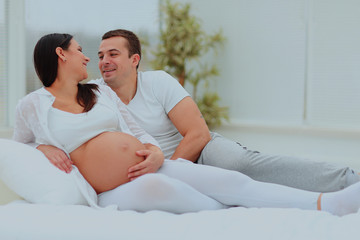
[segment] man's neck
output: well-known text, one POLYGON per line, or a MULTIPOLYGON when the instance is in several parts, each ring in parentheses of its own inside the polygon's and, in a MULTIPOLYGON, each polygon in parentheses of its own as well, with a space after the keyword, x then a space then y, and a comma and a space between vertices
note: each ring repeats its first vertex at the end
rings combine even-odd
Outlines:
POLYGON ((133 78, 126 80, 128 81, 124 81, 123 84, 116 86, 117 87, 110 86, 112 89, 114 91, 124 104, 128 105, 133 98, 135 97, 137 89, 137 75, 133 76, 131 77, 133 78))

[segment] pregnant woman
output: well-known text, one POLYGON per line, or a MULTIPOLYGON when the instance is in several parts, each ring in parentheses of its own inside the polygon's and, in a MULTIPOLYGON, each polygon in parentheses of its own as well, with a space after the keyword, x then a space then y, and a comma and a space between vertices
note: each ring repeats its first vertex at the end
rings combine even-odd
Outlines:
POLYGON ((39 40, 34 49, 34 62, 36 71, 44 87, 25 96, 18 104, 13 139, 20 142, 34 145, 47 156, 50 161, 60 169, 69 172, 71 168, 69 161, 76 166, 84 177, 99 195, 99 206, 114 204, 120 209, 129 209, 141 211, 162 210, 179 213, 209 209, 220 209, 227 206, 295 208, 326 211, 338 215, 342 215, 357 212, 360 206, 360 184, 355 184, 339 192, 323 193, 310 192, 273 184, 258 182, 240 173, 203 165, 197 165, 185 160, 165 160, 161 151, 152 137, 138 127, 114 92, 109 87, 79 83, 87 77, 86 65, 90 61, 82 52, 81 48, 70 34, 47 34, 39 40), (154 172, 134 179, 128 179, 128 169, 138 165, 137 171, 154 172), (148 166, 158 166, 150 171, 148 166), (151 161, 158 164, 146 164, 151 161))

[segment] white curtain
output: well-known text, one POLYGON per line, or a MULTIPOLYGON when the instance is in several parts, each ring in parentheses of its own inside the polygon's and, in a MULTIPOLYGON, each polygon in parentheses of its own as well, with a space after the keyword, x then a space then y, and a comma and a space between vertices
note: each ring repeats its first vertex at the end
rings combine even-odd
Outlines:
POLYGON ((223 49, 215 60, 220 68, 220 75, 217 79, 216 90, 221 95, 222 105, 230 106, 230 117, 233 123, 286 126, 308 126, 319 127, 360 129, 360 0, 229 0, 225 1, 209 0, 200 0, 196 1, 180 0, 192 3, 193 13, 202 19, 205 29, 209 32, 222 28, 227 40, 223 49), (204 7, 212 5, 211 9, 204 7))
POLYGON ((7 111, 7 69, 6 62, 7 56, 6 27, 5 17, 7 13, 7 11, 5 7, 5 2, 4 0, 0 0, 0 128, 5 126, 7 123, 6 113, 7 111))
POLYGON ((310 44, 309 58, 310 62, 308 93, 308 123, 313 125, 330 126, 340 128, 355 128, 360 129, 360 27, 360 1, 354 0, 315 0, 312 7, 313 11, 310 22, 311 28, 309 32, 310 44))

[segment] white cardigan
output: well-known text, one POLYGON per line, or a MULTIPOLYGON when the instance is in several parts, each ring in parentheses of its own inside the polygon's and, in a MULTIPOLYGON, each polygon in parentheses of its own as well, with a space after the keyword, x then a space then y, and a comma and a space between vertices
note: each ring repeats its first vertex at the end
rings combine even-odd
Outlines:
MULTIPOLYGON (((51 107, 56 98, 44 88, 41 88, 27 95, 19 101, 16 110, 16 116, 14 129, 13 140, 36 147, 40 144, 52 145, 62 149, 69 157, 69 155, 63 147, 52 135, 48 127, 48 115, 51 107)), ((106 86, 99 86, 100 92, 95 91, 97 98, 97 104, 101 104, 113 110, 118 116, 119 125, 122 131, 122 132, 130 134, 136 137, 143 143, 150 143, 159 147, 159 145, 156 140, 144 131, 133 119, 124 106, 124 104, 110 88, 106 86)), ((73 169, 70 174, 71 174, 80 191, 87 201, 89 206, 96 208, 100 208, 97 203, 97 194, 87 181, 83 177, 77 168, 73 165, 73 169)), ((116 209, 116 206, 109 206, 105 208, 116 209)))
MULTIPOLYGON (((27 144, 35 147, 41 144, 52 145, 61 149, 68 154, 62 146, 53 137, 48 127, 48 117, 49 111, 56 98, 48 91, 44 87, 29 94, 20 100, 17 106, 13 138, 13 140, 27 144)), ((159 147, 159 145, 155 139, 144 131, 135 121, 126 109, 124 104, 110 88, 106 86, 98 85, 100 92, 95 91, 97 98, 97 104, 101 104, 113 110, 118 116, 119 125, 122 131, 123 132, 134 136, 139 139, 142 143, 150 143, 159 147)))

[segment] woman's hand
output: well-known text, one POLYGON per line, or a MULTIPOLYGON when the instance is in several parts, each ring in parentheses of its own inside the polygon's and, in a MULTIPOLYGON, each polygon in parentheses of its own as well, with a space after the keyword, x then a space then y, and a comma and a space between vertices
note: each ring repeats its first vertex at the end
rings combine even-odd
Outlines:
POLYGON ((142 150, 136 151, 136 155, 140 156, 145 158, 145 160, 131 167, 128 172, 128 177, 131 181, 137 178, 138 177, 148 173, 153 173, 157 171, 160 168, 164 161, 164 156, 161 150, 157 147, 151 144, 144 144, 146 148, 146 150, 142 150))
POLYGON ((61 170, 67 173, 70 173, 72 169, 72 162, 65 153, 64 151, 56 147, 49 145, 40 145, 36 148, 39 150, 45 155, 52 164, 61 170))

